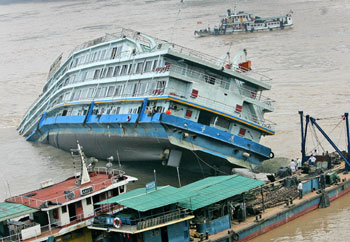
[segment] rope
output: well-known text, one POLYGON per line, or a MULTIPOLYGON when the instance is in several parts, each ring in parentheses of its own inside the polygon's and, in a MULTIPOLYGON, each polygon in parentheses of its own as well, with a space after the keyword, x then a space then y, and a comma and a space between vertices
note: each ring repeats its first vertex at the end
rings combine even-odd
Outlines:
MULTIPOLYGON (((314 132, 315 132, 315 137, 316 135, 315 139, 318 140, 323 151, 324 151, 326 150, 322 147, 321 143, 322 144, 326 139, 324 136, 321 142, 319 141, 314 128, 314 126, 312 126, 314 132)), ((337 127, 341 124, 343 120, 342 118, 336 125, 329 133, 330 134, 332 134, 337 127)), ((314 149, 318 147, 314 145, 314 148, 310 150, 312 151, 314 149)), ((319 119, 321 120, 332 119, 330 118, 326 118, 324 119, 319 119)), ((338 142, 339 145, 340 141, 340 139, 338 142)), ((310 151, 306 153, 308 153, 311 151, 309 150, 310 151)), ((338 115, 337 117, 339 118, 338 115)), ((344 126, 344 128, 343 131, 345 128, 344 126)), ((342 123, 345 124, 343 126, 346 124, 342 123)))

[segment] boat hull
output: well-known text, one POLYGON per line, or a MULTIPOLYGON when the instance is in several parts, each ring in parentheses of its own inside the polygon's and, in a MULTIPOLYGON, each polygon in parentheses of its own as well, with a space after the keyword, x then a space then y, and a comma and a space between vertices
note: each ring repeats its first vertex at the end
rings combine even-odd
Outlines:
POLYGON ((167 162, 167 154, 172 150, 178 150, 182 151, 181 166, 194 161, 200 160, 212 165, 218 166, 237 167, 249 167, 260 164, 264 160, 268 159, 271 151, 270 149, 252 141, 231 134, 221 130, 184 119, 162 113, 157 113, 147 121, 140 122, 137 114, 132 114, 129 120, 122 115, 104 115, 101 117, 94 116, 87 120, 83 116, 53 117, 43 117, 38 127, 26 140, 37 141, 50 144, 58 148, 68 151, 75 146, 77 139, 83 147, 86 155, 95 157, 101 159, 105 159, 111 156, 123 162, 136 161, 158 161, 167 162))

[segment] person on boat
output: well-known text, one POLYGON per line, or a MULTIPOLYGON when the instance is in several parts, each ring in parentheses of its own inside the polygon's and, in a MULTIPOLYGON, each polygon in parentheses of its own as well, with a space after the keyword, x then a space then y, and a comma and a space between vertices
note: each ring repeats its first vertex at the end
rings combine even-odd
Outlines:
POLYGON ((171 111, 170 108, 168 108, 165 113, 168 115, 171 115, 171 111))
POLYGON ((292 175, 294 175, 296 171, 296 161, 295 163, 294 159, 292 159, 289 166, 291 170, 292 175))
POLYGON ((312 154, 313 154, 314 157, 316 157, 318 153, 317 150, 318 149, 315 149, 312 154))
POLYGON ((297 169, 301 169, 302 167, 302 160, 299 158, 295 159, 297 160, 296 164, 297 162, 297 169))
POLYGON ((316 157, 312 154, 309 159, 308 161, 309 167, 311 165, 315 165, 316 161, 316 157))
POLYGON ((299 194, 299 199, 302 199, 303 197, 303 185, 300 180, 299 183, 297 187, 299 194))

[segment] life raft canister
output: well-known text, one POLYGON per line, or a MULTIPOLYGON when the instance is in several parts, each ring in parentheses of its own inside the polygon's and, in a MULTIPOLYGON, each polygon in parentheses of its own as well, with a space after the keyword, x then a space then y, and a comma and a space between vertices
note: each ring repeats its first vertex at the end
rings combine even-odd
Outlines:
POLYGON ((119 228, 121 227, 122 223, 120 218, 117 217, 113 219, 113 226, 118 229, 119 228))

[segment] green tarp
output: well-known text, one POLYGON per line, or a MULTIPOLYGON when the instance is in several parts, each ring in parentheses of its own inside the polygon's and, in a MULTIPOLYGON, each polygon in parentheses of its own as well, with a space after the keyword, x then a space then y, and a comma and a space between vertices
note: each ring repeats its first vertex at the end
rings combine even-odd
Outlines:
POLYGON ((0 222, 1 222, 8 219, 14 218, 32 213, 33 213, 40 210, 31 208, 21 204, 4 202, 2 203, 0 203, 0 222))

